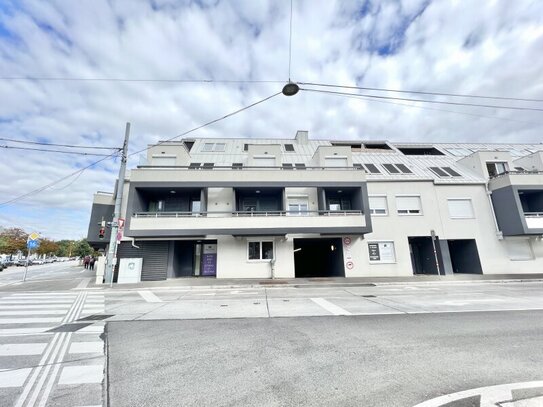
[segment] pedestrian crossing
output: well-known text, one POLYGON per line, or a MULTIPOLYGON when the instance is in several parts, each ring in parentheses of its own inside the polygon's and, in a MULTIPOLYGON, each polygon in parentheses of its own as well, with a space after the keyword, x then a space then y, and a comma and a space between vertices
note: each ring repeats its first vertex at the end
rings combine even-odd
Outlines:
POLYGON ((85 324, 79 322, 82 318, 105 311, 104 293, 80 292, 25 292, 0 294, 0 398, 2 406, 29 407, 92 405, 102 405, 102 384, 104 373, 104 344, 100 336, 104 330, 104 322, 84 321, 85 324))

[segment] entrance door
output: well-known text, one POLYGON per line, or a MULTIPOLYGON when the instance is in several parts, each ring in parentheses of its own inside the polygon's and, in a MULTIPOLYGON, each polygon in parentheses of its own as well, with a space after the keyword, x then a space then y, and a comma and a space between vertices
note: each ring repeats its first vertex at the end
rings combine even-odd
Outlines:
POLYGON ((464 239, 460 240, 449 240, 448 243, 453 272, 456 273, 482 274, 482 269, 475 239, 464 239))
POLYGON ((438 275, 439 273, 437 262, 439 262, 439 267, 443 269, 439 245, 439 241, 432 242, 432 237, 428 236, 422 237, 408 237, 409 246, 410 248, 411 260, 414 274, 431 274, 438 275))

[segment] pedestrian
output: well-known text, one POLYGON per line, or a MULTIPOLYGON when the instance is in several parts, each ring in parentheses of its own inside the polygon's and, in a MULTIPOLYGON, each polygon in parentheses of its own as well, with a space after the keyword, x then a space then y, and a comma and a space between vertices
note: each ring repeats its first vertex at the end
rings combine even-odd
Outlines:
POLYGON ((89 268, 90 260, 90 255, 89 257, 88 255, 84 257, 84 268, 87 269, 89 268))
POLYGON ((89 266, 90 270, 94 270, 94 266, 96 259, 94 256, 92 256, 89 261, 89 266))

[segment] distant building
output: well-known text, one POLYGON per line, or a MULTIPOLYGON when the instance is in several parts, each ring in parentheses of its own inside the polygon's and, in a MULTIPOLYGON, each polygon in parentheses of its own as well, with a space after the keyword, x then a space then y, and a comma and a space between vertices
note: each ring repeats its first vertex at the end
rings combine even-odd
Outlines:
MULTIPOLYGON (((118 249, 119 258, 136 257, 143 258, 142 280, 206 275, 221 278, 271 278, 346 276, 403 276, 421 274, 486 273, 534 273, 543 271, 543 146, 538 144, 398 143, 366 141, 310 140, 306 131, 299 131, 294 139, 188 139, 151 146, 144 161, 127 176, 122 189, 123 201, 124 233, 118 249)), ((110 222, 113 211, 113 195, 98 193, 95 197, 87 240, 97 248, 104 248, 109 239, 98 240, 99 223, 104 219, 110 222)))

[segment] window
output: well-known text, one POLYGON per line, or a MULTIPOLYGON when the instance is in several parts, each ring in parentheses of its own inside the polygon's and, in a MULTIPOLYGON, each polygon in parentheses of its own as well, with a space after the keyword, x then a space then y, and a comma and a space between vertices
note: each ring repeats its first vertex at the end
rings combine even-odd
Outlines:
POLYGON ((461 177, 461 175, 450 167, 429 167, 430 170, 441 178, 461 177))
POLYGON ((533 260, 534 256, 530 242, 528 239, 510 240, 504 240, 509 258, 512 261, 520 261, 533 260))
POLYGON ((296 163, 295 166, 296 169, 300 170, 304 170, 306 169, 306 165, 303 163, 296 163))
POLYGON ((364 166, 363 168, 362 164, 358 163, 354 163, 353 166, 355 169, 360 170, 364 170, 364 166))
POLYGON ((447 200, 449 215, 451 219, 469 219, 474 218, 474 213, 471 199, 467 198, 451 198, 447 200))
POLYGON ((329 198, 328 203, 328 207, 330 211, 350 211, 351 209, 351 202, 349 198, 329 198))
POLYGON ((283 169, 293 169, 293 164, 291 163, 283 163, 282 165, 283 169))
POLYGON ((381 195, 383 196, 369 196, 369 198, 370 214, 378 216, 386 216, 388 213, 387 199, 386 195, 381 195))
POLYGON ((273 241, 248 241, 248 260, 272 260, 274 257, 274 246, 273 241))
POLYGON ((165 155, 163 156, 153 156, 152 159, 152 164, 155 166, 175 166, 176 164, 176 156, 174 155, 165 155))
POLYGON ((213 169, 214 165, 214 163, 204 163, 203 165, 203 169, 213 169))
POLYGON ((466 148, 447 148, 446 151, 450 154, 457 157, 462 157, 467 156, 472 154, 472 151, 466 148))
POLYGON ((190 169, 196 169, 200 168, 200 165, 202 164, 198 163, 190 163, 189 168, 190 169))
POLYGON ((285 144, 284 147, 285 151, 288 152, 293 152, 295 151, 294 148, 293 144, 285 144))
POLYGON ((376 165, 369 163, 365 163, 367 164, 363 164, 365 168, 367 173, 375 174, 379 174, 381 173, 377 167, 376 165))
POLYGON ((394 241, 381 241, 377 242, 368 242, 368 247, 369 259, 370 263, 396 263, 395 254, 394 241))
POLYGON ((347 167, 348 165, 348 161, 346 157, 325 157, 325 167, 347 167))
POLYGON ((413 195, 415 196, 396 196, 397 213, 401 215, 421 215, 422 213, 421 199, 420 196, 413 195))
POLYGON ((489 177, 493 177, 504 173, 508 171, 508 167, 506 162, 487 162, 486 164, 489 176, 489 177))
POLYGON ((236 169, 241 170, 243 166, 243 163, 233 163, 232 165, 232 169, 236 169))
POLYGON ((254 157, 254 165, 258 167, 274 167, 275 165, 275 156, 267 156, 265 157, 254 157))
POLYGON ((401 152, 405 155, 445 155, 435 147, 398 147, 398 150, 401 152))
POLYGON ((244 148, 243 151, 248 151, 249 144, 244 144, 244 148))
POLYGON ((309 216, 308 207, 308 198, 288 198, 288 209, 287 216, 309 216))
POLYGON ((224 152, 226 144, 224 143, 204 143, 203 147, 202 148, 202 152, 224 152))
POLYGON ((394 174, 402 173, 407 174, 411 174, 412 172, 406 165, 402 164, 383 164, 383 166, 389 173, 394 174))

